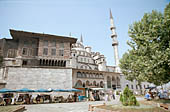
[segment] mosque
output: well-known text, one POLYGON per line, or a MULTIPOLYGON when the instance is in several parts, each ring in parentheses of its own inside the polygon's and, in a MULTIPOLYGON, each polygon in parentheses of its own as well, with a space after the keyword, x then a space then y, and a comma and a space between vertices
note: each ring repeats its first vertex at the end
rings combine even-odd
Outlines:
POLYGON ((10 28, 10 32, 12 39, 6 38, 0 39, 0 54, 3 58, 3 64, 0 69, 0 88, 17 89, 25 88, 34 89, 41 89, 39 88, 48 89, 50 88, 55 89, 90 88, 102 88, 106 90, 123 90, 127 85, 131 89, 137 93, 140 91, 145 91, 143 90, 151 84, 144 82, 139 86, 136 81, 132 82, 126 80, 119 67, 119 61, 118 44, 116 30, 113 19, 111 11, 110 10, 111 35, 112 43, 114 54, 115 62, 115 66, 107 66, 106 57, 99 52, 93 52, 92 47, 83 45, 83 37, 81 36, 80 40, 70 36, 62 36, 40 33, 22 31, 11 29, 10 28))

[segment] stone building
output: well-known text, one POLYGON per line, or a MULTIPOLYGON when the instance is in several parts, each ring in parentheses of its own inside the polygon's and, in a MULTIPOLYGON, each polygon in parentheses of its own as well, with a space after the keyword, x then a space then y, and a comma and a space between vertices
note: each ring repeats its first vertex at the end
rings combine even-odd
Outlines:
POLYGON ((68 88, 72 89, 72 73, 72 69, 68 68, 70 60, 71 48, 72 44, 76 42, 77 39, 69 37, 67 37, 45 34, 37 33, 22 31, 12 30, 11 28, 10 33, 13 39, 1 39, 0 42, 1 55, 4 59, 3 66, 0 70, 0 88, 4 88, 4 87, 12 89, 18 89, 23 87, 26 88, 38 89, 39 88, 68 88), (66 81, 67 78, 70 81, 66 81))
POLYGON ((71 61, 70 65, 73 69, 73 86, 76 87, 87 87, 91 86, 96 87, 100 87, 110 89, 115 88, 113 89, 120 88, 120 74, 116 72, 115 71, 115 67, 107 66, 106 63, 106 59, 103 55, 98 52, 92 52, 92 48, 90 46, 86 46, 86 48, 83 44, 83 39, 81 35, 81 39, 74 44, 72 45, 71 56, 71 61))
POLYGON ((120 90, 124 89, 127 84, 130 88, 136 92, 143 91, 145 87, 149 86, 149 83, 145 82, 139 86, 136 81, 132 82, 126 80, 119 67, 119 61, 118 44, 116 30, 113 19, 111 11, 110 12, 111 32, 112 44, 114 52, 115 62, 115 66, 107 66, 106 57, 99 52, 93 52, 92 47, 88 46, 84 46, 83 41, 82 35, 79 42, 77 39, 69 36, 61 36, 39 33, 30 32, 14 30, 10 29, 10 32, 12 39, 8 39, 6 38, 0 39, 0 56, 3 56, 3 65, 0 69, 0 88, 17 89, 25 88, 34 89, 38 89, 42 88, 47 89, 51 88, 56 89, 86 88, 96 87, 100 88, 104 88, 106 90, 111 90, 116 89, 120 90))
POLYGON ((1 39, 0 41, 1 57, 2 55, 4 60, 3 62, 3 66, 0 70, 0 88, 18 89, 23 88, 38 89, 42 88, 49 89, 47 88, 62 89, 71 89, 72 87, 79 88, 87 88, 92 86, 95 87, 106 88, 112 90, 112 88, 120 88, 120 80, 119 73, 114 72, 116 67, 106 66, 106 61, 105 57, 98 52, 92 52, 90 46, 84 47, 82 36, 80 41, 77 41, 77 39, 71 37, 67 37, 45 34, 14 30, 10 29, 10 33, 13 39, 1 39))

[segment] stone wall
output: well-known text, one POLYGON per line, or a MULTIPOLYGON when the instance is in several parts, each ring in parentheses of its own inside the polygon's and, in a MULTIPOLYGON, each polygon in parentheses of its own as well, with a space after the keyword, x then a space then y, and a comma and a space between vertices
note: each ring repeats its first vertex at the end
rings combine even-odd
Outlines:
POLYGON ((48 89, 50 88, 55 89, 71 89, 72 87, 72 69, 60 69, 42 68, 27 68, 9 67, 8 72, 8 74, 6 79, 7 85, 6 83, 6 88, 11 89, 19 89, 23 88, 36 89, 41 89, 39 88, 48 89))

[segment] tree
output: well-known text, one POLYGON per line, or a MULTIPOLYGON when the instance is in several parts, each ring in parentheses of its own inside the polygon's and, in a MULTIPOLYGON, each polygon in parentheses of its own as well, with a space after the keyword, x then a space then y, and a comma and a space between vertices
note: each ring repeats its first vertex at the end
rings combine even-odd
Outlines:
POLYGON ((134 96, 132 91, 127 87, 126 87, 123 92, 120 96, 120 100, 124 106, 139 106, 139 105, 138 101, 137 101, 135 96, 134 96))
POLYGON ((126 53, 125 53, 120 61, 120 67, 122 71, 122 72, 126 77, 129 80, 136 80, 140 82, 145 81, 159 85, 164 84, 170 81, 170 2, 166 7, 163 14, 159 12, 155 11, 152 11, 152 13, 145 13, 143 17, 140 21, 132 23, 134 24, 129 27, 129 32, 128 32, 131 39, 131 40, 126 43, 132 48, 126 53))

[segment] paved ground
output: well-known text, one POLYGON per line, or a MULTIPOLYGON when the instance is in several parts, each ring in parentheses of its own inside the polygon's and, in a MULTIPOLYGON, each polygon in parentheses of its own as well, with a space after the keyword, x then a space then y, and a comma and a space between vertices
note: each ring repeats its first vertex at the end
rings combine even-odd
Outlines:
MULTIPOLYGON (((106 105, 113 104, 117 104, 119 103, 118 99, 116 100, 110 101, 104 102, 106 101, 96 101, 94 102, 90 101, 86 102, 82 102, 66 103, 58 103, 48 104, 44 104, 28 105, 24 105, 26 109, 27 110, 23 112, 89 112, 88 109, 89 104, 93 104, 93 105, 106 103, 106 105)), ((138 99, 140 100, 144 99, 142 98, 143 99, 138 99)))
MULTIPOLYGON (((25 105, 26 111, 23 112, 88 112, 88 108, 89 104, 102 104, 106 101, 96 101, 94 102, 82 102, 66 103, 59 103, 49 104, 45 104, 29 105, 25 105)), ((106 102, 106 104, 111 104, 116 103, 118 102, 112 101, 110 102, 106 102)))

